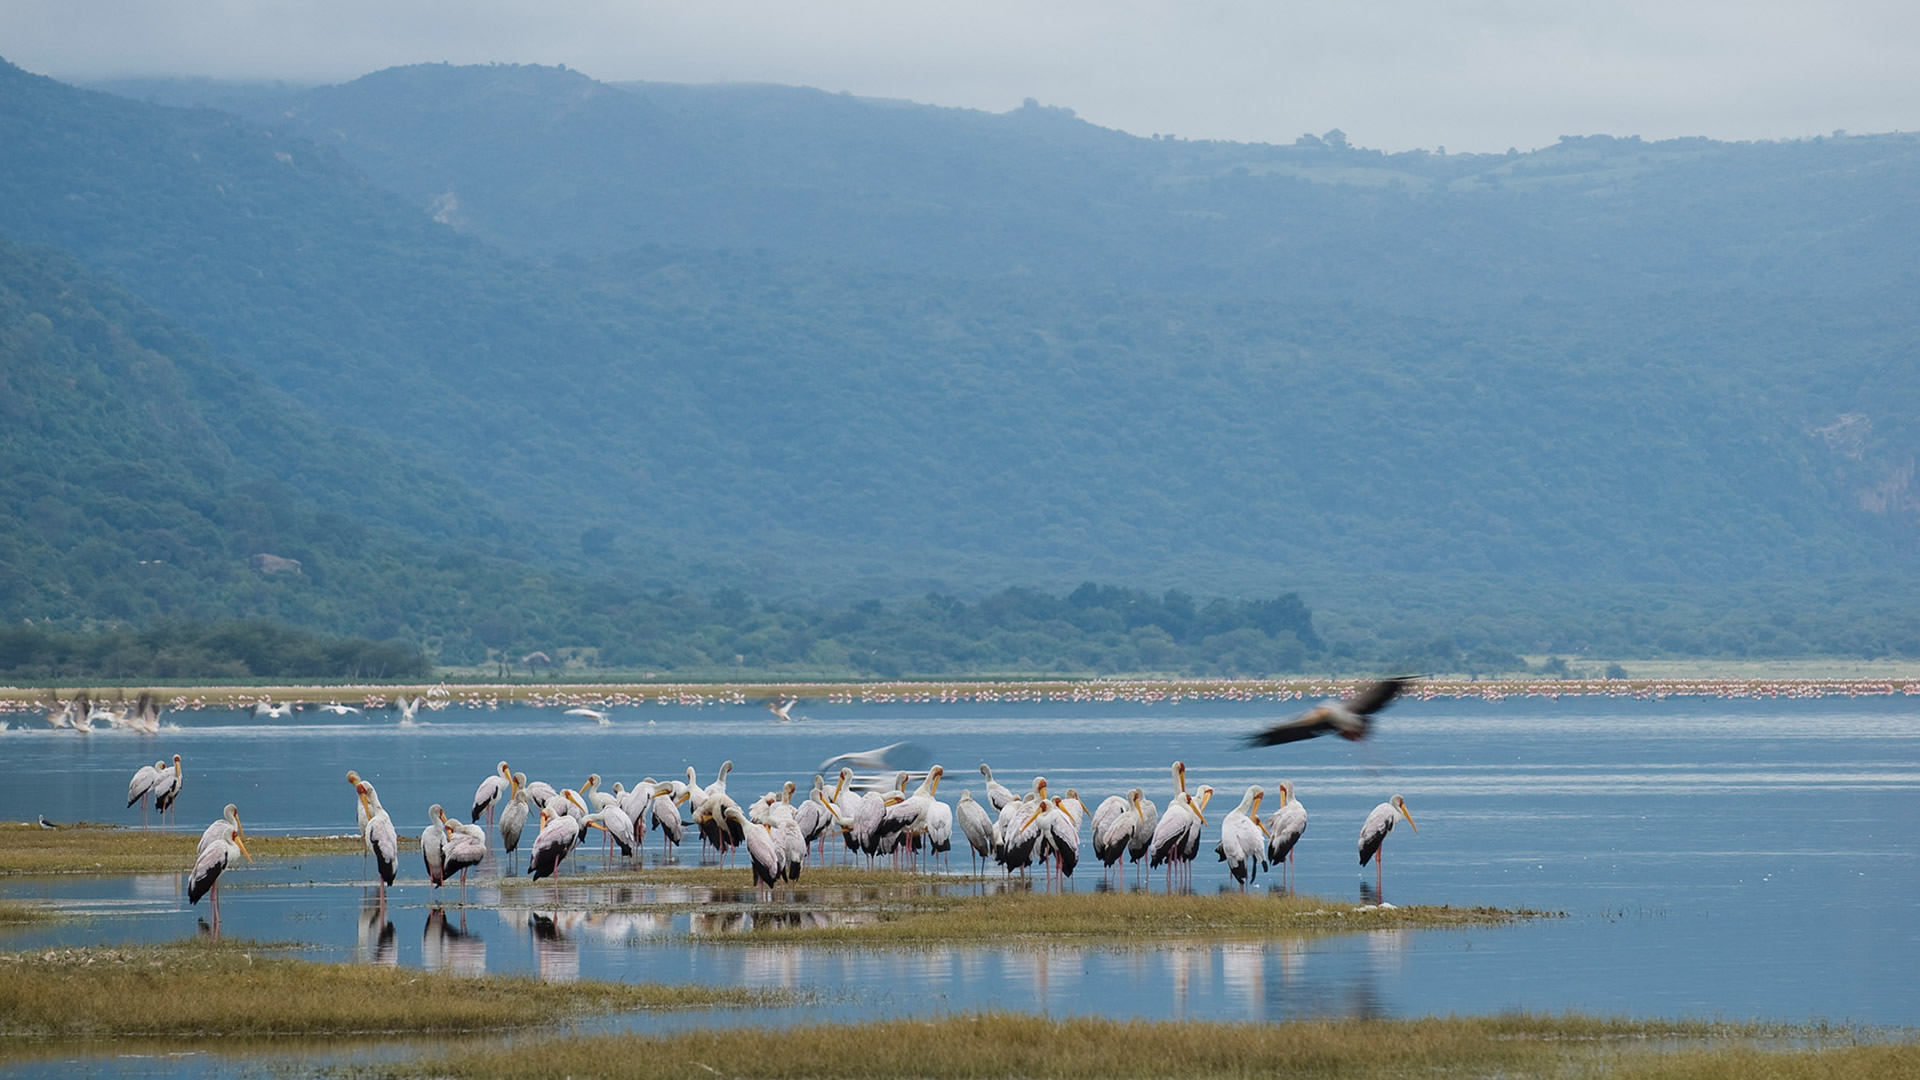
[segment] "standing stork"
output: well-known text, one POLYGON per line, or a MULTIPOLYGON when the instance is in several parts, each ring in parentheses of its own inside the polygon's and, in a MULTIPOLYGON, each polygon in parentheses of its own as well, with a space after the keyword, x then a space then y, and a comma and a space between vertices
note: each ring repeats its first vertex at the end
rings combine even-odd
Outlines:
POLYGON ((1284 862, 1291 868, 1293 850, 1306 829, 1307 815, 1303 805, 1293 795, 1293 784, 1283 780, 1278 786, 1280 806, 1266 821, 1268 840, 1268 862, 1277 866, 1284 862))
POLYGON ((1360 865, 1364 867, 1370 860, 1376 864, 1376 896, 1383 896, 1383 846, 1385 838, 1394 829, 1396 813, 1406 819, 1408 824, 1417 832, 1417 827, 1407 810, 1402 795, 1394 794, 1388 801, 1378 805, 1367 816, 1360 832, 1358 849, 1360 865))
POLYGON ((477 825, 452 821, 443 812, 438 815, 444 834, 442 845, 442 882, 456 873, 461 875, 463 902, 465 897, 466 871, 484 862, 490 849, 485 833, 477 825))
POLYGON ((987 763, 982 762, 978 769, 985 778, 987 801, 995 814, 1000 813, 1009 803, 1018 801, 1019 797, 1006 787, 993 779, 992 771, 987 763))
POLYGON ((487 814, 491 824, 496 802, 512 790, 512 773, 506 760, 500 760, 497 765, 496 772, 482 781, 475 792, 470 821, 477 823, 483 812, 487 814))
POLYGON ((509 857, 509 865, 512 866, 512 858, 517 849, 524 827, 533 808, 532 801, 527 792, 524 773, 515 773, 513 779, 511 792, 507 804, 498 815, 496 827, 501 837, 504 851, 509 857))
POLYGON ((354 786, 367 816, 364 841, 375 862, 380 882, 380 896, 384 900, 386 888, 396 879, 398 866, 398 838, 392 821, 386 810, 380 806, 372 785, 364 781, 360 781, 354 786))
POLYGON ((983 862, 992 855, 993 822, 983 807, 974 800, 970 790, 963 790, 960 799, 954 808, 955 821, 960 831, 967 841, 972 855, 983 862))
POLYGON ((1267 864, 1268 833, 1259 816, 1259 808, 1264 796, 1264 788, 1252 784, 1237 807, 1223 818, 1220 840, 1215 849, 1219 860, 1227 863, 1230 874, 1243 890, 1267 864))
POLYGON ((219 924, 218 879, 236 855, 252 860, 244 844, 242 828, 236 806, 228 803, 222 818, 210 825, 204 834, 188 886, 189 904, 196 904, 201 897, 212 891, 213 928, 217 935, 219 924))
POLYGON ((165 761, 156 761, 152 766, 143 765, 133 776, 129 783, 127 805, 129 809, 137 802, 142 804, 143 826, 146 822, 147 810, 146 802, 150 797, 166 766, 165 761))
POLYGON ((154 808, 164 818, 171 811, 183 785, 183 771, 182 758, 178 753, 172 756, 172 765, 162 769, 151 790, 154 808))

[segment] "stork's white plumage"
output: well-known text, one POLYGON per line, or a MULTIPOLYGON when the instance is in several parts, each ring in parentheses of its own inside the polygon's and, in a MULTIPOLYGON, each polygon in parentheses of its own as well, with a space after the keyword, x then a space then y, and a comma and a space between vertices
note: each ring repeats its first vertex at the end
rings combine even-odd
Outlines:
POLYGON ((431 806, 429 812, 430 823, 421 835, 421 851, 429 883, 437 889, 445 881, 443 847, 446 836, 445 816, 442 806, 436 803, 431 806))
MULTIPOLYGON (((1418 831, 1401 795, 1395 793, 1388 801, 1378 805, 1367 815, 1360 832, 1358 849, 1360 866, 1380 858, 1384 840, 1393 829, 1397 815, 1406 819, 1409 826, 1418 831)), ((1377 863, 1377 886, 1383 873, 1377 863)))
MULTIPOLYGON (((237 855, 252 860, 244 845, 243 832, 236 807, 229 803, 222 818, 214 822, 203 835, 203 839, 188 885, 189 904, 196 904, 201 897, 216 889, 219 878, 237 855)), ((216 925, 218 921, 218 891, 213 896, 214 917, 216 925)))
POLYGON ((984 762, 978 767, 986 782, 985 789, 988 803, 996 815, 1010 803, 1018 801, 1019 797, 1006 787, 993 779, 992 772, 988 764, 984 762))
POLYGON ((1246 791, 1240 803, 1222 819, 1220 840, 1216 846, 1216 853, 1220 861, 1226 862, 1231 876, 1244 888, 1266 865, 1267 831, 1259 816, 1260 805, 1264 797, 1264 791, 1259 785, 1251 785, 1246 791))
POLYGON ((484 779, 476 789, 472 804, 470 821, 477 822, 483 813, 491 814, 497 801, 512 790, 512 773, 506 760, 500 760, 497 765, 495 773, 484 779))
POLYGON ((1303 805, 1294 797, 1292 783, 1284 781, 1277 786, 1281 804, 1266 821, 1268 836, 1268 861, 1274 865, 1290 858, 1294 849, 1303 834, 1307 823, 1307 814, 1303 805))

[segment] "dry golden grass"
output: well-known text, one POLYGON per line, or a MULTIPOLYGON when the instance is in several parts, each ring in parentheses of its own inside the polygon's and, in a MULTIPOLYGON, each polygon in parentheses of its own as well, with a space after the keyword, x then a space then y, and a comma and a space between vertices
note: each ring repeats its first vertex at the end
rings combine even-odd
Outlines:
MULTIPOLYGON (((84 823, 50 830, 31 825, 0 824, 0 875, 45 874, 127 874, 183 872, 191 869, 200 833, 145 830, 84 823)), ((360 840, 351 836, 306 837, 250 834, 244 840, 255 858, 277 858, 358 853, 364 849, 360 840)), ((418 844, 403 837, 402 847, 418 844)))
POLYGON ((748 989, 586 982, 552 988, 530 977, 432 974, 412 969, 317 963, 274 954, 257 944, 191 941, 162 946, 62 949, 0 954, 0 1055, 10 1039, 178 1038, 385 1035, 505 1030, 579 1016, 638 1010, 780 1004, 790 997, 748 989))
POLYGON ((1810 1042, 1779 1039, 1782 1032, 1737 1025, 1647 1023, 1572 1017, 1509 1016, 1401 1021, 1307 1021, 1262 1025, 1074 1019, 994 1014, 860 1024, 691 1031, 678 1035, 554 1038, 380 1068, 389 1075, 488 1078, 514 1076, 651 1077, 666 1069, 678 1075, 797 1077, 1047 1078, 1308 1076, 1440 1080, 1451 1077, 1585 1078, 1607 1076, 1712 1080, 1886 1078, 1920 1078, 1920 1047, 1911 1042, 1871 1043, 1838 1032, 1810 1042))
POLYGON ((1238 892, 1193 896, 1130 892, 1014 893, 978 896, 946 895, 907 898, 861 909, 875 913, 877 920, 841 926, 773 927, 739 935, 745 941, 886 946, 980 942, 1047 945, 1064 943, 1126 945, 1172 939, 1242 940, 1408 928, 1450 928, 1499 925, 1536 918, 1557 917, 1552 913, 1482 907, 1411 906, 1392 908, 1364 908, 1317 898, 1238 892))

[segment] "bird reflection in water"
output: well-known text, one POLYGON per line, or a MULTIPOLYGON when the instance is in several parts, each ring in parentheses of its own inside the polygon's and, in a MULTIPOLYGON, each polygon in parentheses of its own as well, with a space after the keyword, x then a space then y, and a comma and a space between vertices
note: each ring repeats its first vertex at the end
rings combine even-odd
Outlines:
POLYGON ((464 908, 459 914, 457 924, 450 922, 445 909, 437 907, 429 911, 423 932, 422 945, 422 966, 429 972, 465 975, 480 975, 486 972, 486 948, 484 940, 477 934, 467 931, 464 908))
POLYGON ((1221 946, 1222 975, 1226 994, 1243 1008, 1247 1019, 1254 1020, 1264 1019, 1266 950, 1258 944, 1236 944, 1221 946))
POLYGON ((398 960, 396 928, 388 917, 386 898, 383 893, 378 895, 363 895, 358 923, 358 957, 362 963, 396 967, 398 960))
POLYGON ((586 913, 579 911, 556 910, 552 911, 534 911, 529 914, 528 922, 532 932, 536 963, 541 978, 548 982, 577 982, 580 973, 579 932, 586 924, 586 913))

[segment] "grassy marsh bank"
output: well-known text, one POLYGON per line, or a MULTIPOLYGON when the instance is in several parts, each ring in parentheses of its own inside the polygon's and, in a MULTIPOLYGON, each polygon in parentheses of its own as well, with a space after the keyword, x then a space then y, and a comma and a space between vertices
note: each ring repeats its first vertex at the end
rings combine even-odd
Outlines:
POLYGON ((406 968, 320 963, 275 954, 273 948, 254 943, 193 941, 157 946, 77 948, 0 953, 0 1056, 14 1039, 180 1038, 383 1035, 492 1031, 546 1024, 574 1017, 627 1011, 775 1005, 791 1002, 791 995, 753 989, 582 981, 556 992, 534 977, 435 974, 406 968))
MULTIPOLYGON (((0 823, 0 875, 69 874, 142 874, 190 871, 199 837, 198 827, 193 833, 138 829, 82 823, 49 830, 30 824, 0 823)), ((293 836, 248 834, 244 841, 255 858, 293 858, 305 856, 356 854, 365 849, 355 836, 293 836)), ((402 838, 401 847, 417 846, 417 840, 402 838)))
POLYGON ((1313 897, 1234 892, 1200 895, 1118 892, 1033 893, 1017 892, 978 896, 931 896, 866 907, 876 917, 871 921, 804 927, 771 926, 742 936, 748 940, 868 946, 974 943, 1058 945, 1065 943, 1122 946, 1180 939, 1247 940, 1398 929, 1460 928, 1503 925, 1556 915, 1536 911, 1434 906, 1364 907, 1313 897))
MULTIPOLYGON (((1009 944, 1130 944, 1182 939, 1248 940, 1394 929, 1430 929, 1499 926, 1560 915, 1523 909, 1437 906, 1374 907, 1317 897, 1238 891, 1184 895, 1158 892, 1098 891, 1082 880, 1079 891, 1050 893, 1020 887, 984 892, 970 891, 990 879, 831 867, 809 870, 796 886, 777 888, 767 900, 751 886, 745 870, 704 867, 581 874, 567 884, 611 887, 615 891, 594 907, 623 911, 751 912, 752 927, 699 936, 701 941, 896 947, 976 943, 1009 944)), ((505 888, 536 904, 549 884, 516 880, 505 888)))
POLYGON ((700 1065, 699 1075, 781 1077, 883 1077, 964 1078, 1247 1077, 1286 1074, 1361 1078, 1538 1077, 1588 1078, 1598 1075, 1682 1080, 1896 1078, 1920 1077, 1920 1047, 1912 1041, 1878 1041, 1855 1033, 1719 1024, 1618 1021, 1571 1016, 1506 1016, 1398 1021, 1366 1020, 1298 1021, 1279 1024, 1171 1023, 991 1014, 857 1024, 693 1031, 657 1037, 631 1035, 544 1039, 478 1053, 458 1053, 375 1069, 388 1076, 490 1078, 535 1075, 649 1078, 666 1062, 700 1065))

